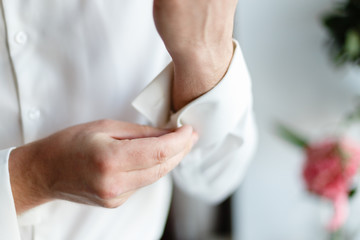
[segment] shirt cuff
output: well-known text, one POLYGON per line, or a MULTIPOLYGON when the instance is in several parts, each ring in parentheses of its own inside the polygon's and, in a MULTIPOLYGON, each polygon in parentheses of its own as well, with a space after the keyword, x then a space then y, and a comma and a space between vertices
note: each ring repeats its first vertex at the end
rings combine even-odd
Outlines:
POLYGON ((233 39, 235 47, 233 56, 227 72, 221 81, 211 90, 188 104, 176 113, 171 113, 171 109, 170 105, 171 101, 171 84, 173 73, 173 67, 172 62, 148 85, 132 103, 136 110, 147 118, 152 125, 159 127, 179 127, 186 124, 191 124, 199 134, 200 138, 197 145, 202 146, 208 146, 224 138, 228 133, 234 129, 248 107, 251 103, 251 88, 250 79, 248 72, 241 50, 237 41, 233 39))
POLYGON ((171 64, 151 82, 133 102, 133 106, 141 113, 154 125, 158 127, 179 127, 185 124, 191 125, 199 134, 199 140, 190 153, 186 156, 172 173, 175 181, 183 190, 192 195, 212 203, 218 203, 234 191, 243 178, 255 148, 256 142, 256 129, 252 116, 252 99, 250 78, 239 44, 235 41, 235 48, 233 56, 227 72, 221 81, 210 91, 191 102, 176 113, 171 113, 170 104, 171 98, 170 91, 173 69, 171 64))
POLYGON ((19 231, 15 206, 10 183, 9 169, 8 164, 9 158, 11 151, 15 148, 10 148, 8 149, 0 150, 0 193, 1 191, 0 199, 0 211, 1 215, 0 220, 0 228, 1 238, 6 239, 16 240, 20 240, 20 236, 19 231))

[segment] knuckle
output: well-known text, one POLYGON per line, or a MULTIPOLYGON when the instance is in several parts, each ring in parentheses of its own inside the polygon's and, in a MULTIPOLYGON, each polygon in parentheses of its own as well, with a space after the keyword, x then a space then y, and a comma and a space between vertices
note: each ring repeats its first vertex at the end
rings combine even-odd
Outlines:
POLYGON ((98 205, 105 208, 116 208, 125 203, 128 198, 127 196, 126 198, 126 193, 124 194, 122 190, 121 192, 119 188, 116 184, 112 186, 110 185, 106 185, 106 184, 99 189, 98 190, 96 194, 98 201, 98 205))
POLYGON ((160 164, 157 168, 157 170, 155 174, 155 179, 157 180, 163 177, 167 174, 168 171, 166 165, 160 164))
POLYGON ((127 198, 126 197, 122 197, 118 199, 108 200, 101 201, 99 204, 100 206, 105 208, 112 209, 116 208, 124 204, 127 200, 127 198))
POLYGON ((108 200, 110 201, 104 201, 100 202, 99 206, 100 205, 102 207, 110 209, 113 209, 119 206, 119 205, 115 203, 117 202, 112 201, 108 200))
POLYGON ((105 127, 110 125, 112 121, 109 119, 101 119, 96 121, 95 120, 95 125, 99 126, 100 127, 105 127))
POLYGON ((117 188, 106 183, 102 183, 98 184, 100 185, 98 189, 97 189, 95 193, 98 199, 100 199, 101 202, 108 202, 117 197, 118 196, 118 192, 117 188))
POLYGON ((167 159, 167 151, 164 149, 158 149, 155 154, 155 158, 158 163, 159 164, 160 164, 164 163, 167 159))
POLYGON ((102 157, 98 157, 94 160, 95 170, 96 172, 102 176, 105 176, 109 174, 113 168, 113 165, 112 161, 111 161, 106 158, 101 156, 102 157))
POLYGON ((116 166, 115 161, 112 156, 110 152, 111 151, 104 151, 100 150, 93 153, 93 161, 94 171, 100 175, 101 176, 106 176, 110 174, 114 170, 116 166))

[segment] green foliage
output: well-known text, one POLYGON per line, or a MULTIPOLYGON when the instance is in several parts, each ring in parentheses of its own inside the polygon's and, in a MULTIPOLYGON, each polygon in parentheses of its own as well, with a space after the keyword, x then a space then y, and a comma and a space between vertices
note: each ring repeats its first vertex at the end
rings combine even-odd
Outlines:
POLYGON ((347 127, 355 123, 359 123, 360 121, 360 100, 359 98, 357 105, 353 111, 345 116, 343 120, 343 124, 347 127))
POLYGON ((322 18, 323 24, 327 30, 329 35, 329 41, 328 41, 330 52, 332 56, 334 61, 337 65, 341 65, 348 62, 360 66, 360 0, 347 0, 338 4, 337 4, 334 10, 328 13, 322 18))
POLYGON ((330 240, 341 240, 345 238, 343 236, 344 232, 343 234, 343 229, 339 228, 341 229, 338 229, 337 231, 330 233, 330 240))
POLYGON ((301 148, 305 148, 308 146, 308 142, 305 138, 294 132, 294 131, 287 127, 279 124, 277 127, 277 131, 280 136, 285 140, 291 143, 296 146, 301 148))
POLYGON ((356 195, 357 191, 356 187, 355 187, 351 189, 350 190, 348 193, 349 198, 352 198, 356 195))
POLYGON ((341 161, 341 165, 343 169, 344 170, 345 170, 348 163, 348 161, 350 158, 351 157, 349 153, 344 150, 341 146, 340 143, 337 143, 334 149, 335 153, 336 154, 337 154, 341 161))

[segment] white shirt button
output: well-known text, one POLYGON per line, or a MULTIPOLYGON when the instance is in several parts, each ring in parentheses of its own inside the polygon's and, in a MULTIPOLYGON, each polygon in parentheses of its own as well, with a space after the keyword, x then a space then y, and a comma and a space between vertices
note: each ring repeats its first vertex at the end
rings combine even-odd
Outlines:
POLYGON ((16 43, 20 45, 24 45, 27 41, 28 37, 26 33, 22 31, 20 31, 15 34, 15 39, 14 39, 16 43))
POLYGON ((30 109, 28 112, 28 118, 32 120, 35 120, 40 118, 41 113, 39 109, 33 108, 34 109, 30 109))

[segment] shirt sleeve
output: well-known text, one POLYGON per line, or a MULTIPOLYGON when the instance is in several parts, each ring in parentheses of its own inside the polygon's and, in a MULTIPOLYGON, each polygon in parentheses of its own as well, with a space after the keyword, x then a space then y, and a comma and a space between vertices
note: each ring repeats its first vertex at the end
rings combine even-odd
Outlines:
POLYGON ((133 106, 154 125, 160 127, 179 127, 186 124, 192 125, 199 134, 199 141, 190 152, 173 172, 173 176, 177 185, 187 192, 193 195, 214 203, 221 201, 234 191, 243 178, 255 148, 256 142, 256 130, 253 118, 251 84, 248 72, 239 44, 234 39, 235 47, 234 54, 227 72, 222 80, 210 91, 190 103, 175 113, 171 113, 170 104, 171 98, 170 91, 173 72, 173 67, 170 63, 142 92, 133 102, 133 106))
POLYGON ((0 150, 0 193, 1 191, 0 200, 0 227, 1 239, 20 240, 20 236, 19 232, 16 212, 10 182, 8 163, 10 153, 12 148, 0 150))

